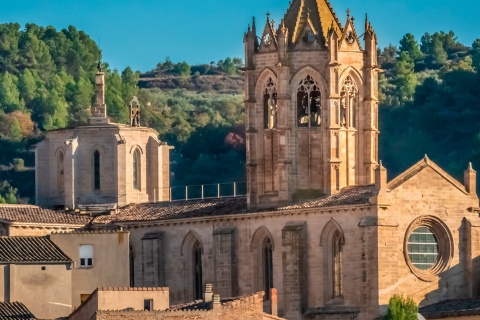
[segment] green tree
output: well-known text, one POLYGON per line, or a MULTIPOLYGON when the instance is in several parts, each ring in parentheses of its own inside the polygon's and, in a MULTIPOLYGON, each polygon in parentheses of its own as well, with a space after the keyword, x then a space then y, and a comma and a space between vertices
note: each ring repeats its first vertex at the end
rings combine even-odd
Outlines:
POLYGON ((8 73, 0 74, 0 109, 7 113, 17 110, 24 110, 24 103, 20 99, 20 93, 17 87, 17 78, 13 75, 7 72, 8 73))
POLYGON ((480 39, 477 39, 473 42, 472 47, 471 53, 472 55, 472 64, 473 66, 477 71, 480 70, 480 39))
POLYGON ((191 67, 187 62, 183 61, 184 62, 177 63, 175 66, 173 71, 181 76, 186 77, 191 75, 191 67))
POLYGON ((117 70, 115 70, 112 72, 107 69, 106 72, 106 91, 105 96, 107 107, 107 112, 110 117, 112 117, 115 122, 122 123, 128 123, 130 118, 129 113, 128 106, 123 99, 122 94, 122 79, 117 70))
POLYGON ((21 141, 22 137, 21 128, 19 122, 16 118, 13 118, 11 122, 10 123, 8 131, 8 138, 13 141, 21 141))
POLYGON ((395 294, 391 299, 390 297, 387 313, 384 318, 386 320, 417 320, 418 307, 414 301, 410 298, 405 298, 402 296, 395 294))
POLYGON ((18 82, 18 89, 21 97, 27 106, 35 97, 36 93, 37 81, 41 81, 35 71, 33 72, 29 69, 25 69, 20 75, 18 82))
POLYGON ((400 52, 404 52, 408 53, 409 57, 415 61, 417 61, 423 58, 423 54, 420 49, 418 44, 414 37, 411 33, 407 33, 400 41, 400 46, 399 48, 400 52))
POLYGON ((413 97, 417 83, 417 79, 414 72, 414 62, 405 51, 401 51, 399 57, 398 57, 395 70, 396 78, 395 82, 397 86, 397 91, 398 97, 400 102, 404 102, 411 101, 413 97))

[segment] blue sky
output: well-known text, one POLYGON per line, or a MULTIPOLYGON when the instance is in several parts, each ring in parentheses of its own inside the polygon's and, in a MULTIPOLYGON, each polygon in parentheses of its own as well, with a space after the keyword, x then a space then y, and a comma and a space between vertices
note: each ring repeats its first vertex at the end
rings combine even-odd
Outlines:
MULTIPOLYGON (((175 62, 185 60, 191 64, 206 63, 230 57, 243 55, 243 35, 252 16, 256 16, 259 27, 262 31, 265 20, 265 14, 268 10, 278 23, 288 7, 289 0, 149 0, 22 0, 1 0, 0 23, 17 22, 23 25, 29 21, 44 26, 51 25, 58 29, 73 25, 91 36, 99 45, 103 52, 104 59, 114 68, 122 69, 130 65, 134 70, 148 71, 168 56, 175 62)), ((350 8, 353 16, 357 18, 357 26, 359 33, 363 33, 363 21, 366 12, 375 29, 379 40, 379 46, 383 47, 391 43, 396 44, 406 32, 411 32, 419 39, 425 32, 446 31, 454 31, 462 43, 470 45, 476 38, 480 38, 480 23, 477 19, 480 11, 480 0, 330 0, 331 4, 343 23, 346 15, 345 11, 350 8)))

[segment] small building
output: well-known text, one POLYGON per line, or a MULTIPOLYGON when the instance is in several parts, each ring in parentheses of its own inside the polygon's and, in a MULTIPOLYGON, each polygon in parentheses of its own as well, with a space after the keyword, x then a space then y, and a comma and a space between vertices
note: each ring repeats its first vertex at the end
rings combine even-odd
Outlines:
POLYGON ((86 215, 82 215, 72 212, 66 212, 63 210, 53 210, 31 205, 9 205, 0 205, 0 236, 44 236, 54 232, 69 232, 83 227, 90 222, 91 217, 86 215))
POLYGON ((39 318, 44 319, 51 319, 66 315, 71 309, 72 302, 70 293, 72 285, 72 260, 47 237, 0 237, 0 283, 0 301, 21 301, 26 308, 19 304, 3 304, 7 310, 15 311, 29 310, 39 318))
POLYGON ((126 320, 141 319, 152 319, 173 320, 178 319, 241 320, 247 319, 256 320, 281 320, 283 319, 263 312, 263 292, 243 297, 225 299, 221 300, 219 295, 213 295, 210 285, 206 285, 211 290, 204 293, 204 299, 198 300, 183 304, 169 307, 169 288, 99 288, 93 292, 85 302, 69 316, 69 320, 79 320, 86 319, 99 320, 122 319, 126 320))
POLYGON ((50 236, 51 240, 73 261, 72 274, 72 285, 69 293, 73 308, 80 306, 97 287, 128 287, 130 283, 129 231, 76 231, 68 233, 55 233, 50 236))
POLYGON ((168 288, 157 288, 153 287, 149 288, 121 287, 100 287, 93 292, 81 305, 70 314, 69 319, 73 320, 92 319, 100 319, 99 315, 102 311, 119 310, 127 312, 136 311, 163 311, 169 309, 169 292, 168 288))

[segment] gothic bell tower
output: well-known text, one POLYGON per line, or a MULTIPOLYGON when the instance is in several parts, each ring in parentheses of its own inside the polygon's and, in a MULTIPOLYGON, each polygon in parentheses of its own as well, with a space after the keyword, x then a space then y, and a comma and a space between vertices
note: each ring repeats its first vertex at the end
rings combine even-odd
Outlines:
POLYGON ((246 85, 245 96, 247 145, 247 184, 248 204, 250 208, 262 208, 291 203, 294 199, 306 194, 333 194, 348 186, 373 183, 378 156, 378 68, 376 53, 376 34, 366 18, 365 25, 363 49, 355 27, 354 19, 348 10, 344 27, 340 22, 328 0, 293 0, 278 27, 268 14, 263 32, 258 35, 255 19, 244 36, 245 51, 246 85))

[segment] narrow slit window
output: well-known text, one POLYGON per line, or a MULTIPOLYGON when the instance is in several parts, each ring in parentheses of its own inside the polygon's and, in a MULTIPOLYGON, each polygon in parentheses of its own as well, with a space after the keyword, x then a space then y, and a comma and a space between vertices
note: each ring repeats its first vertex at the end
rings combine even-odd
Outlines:
POLYGON ((268 236, 264 241, 263 246, 263 262, 264 284, 265 300, 270 300, 270 291, 273 287, 273 262, 272 258, 273 252, 273 245, 271 240, 268 236))
POLYGON ((97 149, 94 153, 93 161, 94 167, 94 189, 96 190, 100 190, 100 153, 97 149))
POLYGON ((134 151, 133 158, 133 188, 136 190, 140 190, 140 165, 141 161, 140 157, 140 153, 138 149, 134 151))

